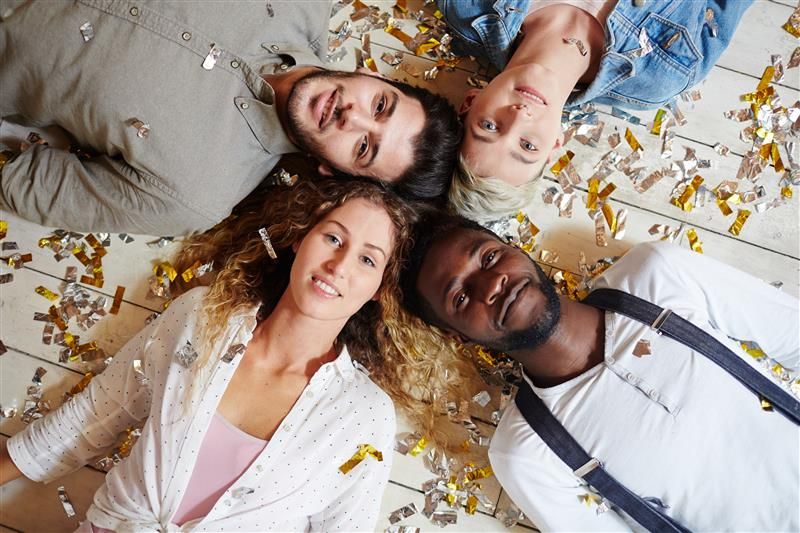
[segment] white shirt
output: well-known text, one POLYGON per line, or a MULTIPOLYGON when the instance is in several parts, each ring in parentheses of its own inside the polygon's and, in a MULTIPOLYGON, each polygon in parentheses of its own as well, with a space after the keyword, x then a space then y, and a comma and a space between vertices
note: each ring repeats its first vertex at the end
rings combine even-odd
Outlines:
MULTIPOLYGON (((336 360, 321 366, 262 452, 238 480, 223 495, 205 518, 190 521, 179 527, 171 522, 186 490, 205 432, 243 355, 237 355, 229 364, 220 360, 214 365, 202 396, 185 405, 196 368, 182 366, 174 355, 188 340, 199 347, 198 316, 207 288, 197 288, 176 299, 166 311, 123 347, 105 371, 92 380, 86 390, 9 440, 7 446, 14 462, 27 478, 48 482, 77 469, 117 441, 120 432, 145 420, 141 436, 127 458, 109 472, 86 516, 94 525, 118 531, 176 530, 209 531, 232 530, 257 531, 345 531, 373 530, 390 470, 396 425, 394 408, 390 398, 362 372, 355 368, 345 348, 336 360), (340 473, 339 466, 352 457, 360 444, 370 444, 383 453, 382 463, 369 456, 347 474, 340 473), (141 386, 132 366, 135 359, 142 360, 148 384, 141 386)), ((255 308, 232 319, 214 349, 223 355, 231 345, 248 343, 256 324, 255 308)))
MULTIPOLYGON (((800 527, 800 472, 798 462, 800 429, 779 413, 762 411, 758 397, 703 355, 654 332, 646 325, 609 311, 605 317, 605 362, 558 386, 533 389, 577 441, 591 456, 600 460, 611 475, 641 497, 656 497, 669 507, 666 512, 687 528, 698 531, 797 531, 800 527), (639 339, 649 339, 653 353, 639 358, 631 353, 639 339)), ((595 281, 594 288, 617 288, 670 309, 716 337, 750 363, 754 361, 726 336, 757 342, 766 353, 789 369, 798 369, 800 342, 798 300, 736 269, 666 243, 637 245, 595 281)), ((597 505, 585 505, 579 498, 589 492, 578 477, 543 443, 512 402, 492 438, 489 454, 494 473, 515 502, 541 530, 618 530, 641 527, 611 510, 597 515, 597 505)))

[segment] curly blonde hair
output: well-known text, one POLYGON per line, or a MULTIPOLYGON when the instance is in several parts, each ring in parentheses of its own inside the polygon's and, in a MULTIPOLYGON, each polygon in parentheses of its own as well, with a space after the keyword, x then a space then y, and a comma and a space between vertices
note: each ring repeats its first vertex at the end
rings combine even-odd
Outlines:
POLYGON ((201 320, 206 324, 202 332, 197 366, 203 368, 211 359, 213 342, 224 330, 231 316, 260 304, 260 319, 271 312, 286 289, 294 256, 292 245, 298 242, 325 216, 351 199, 362 198, 385 209, 394 227, 394 246, 384 273, 378 300, 368 302, 346 323, 336 343, 346 345, 352 358, 368 370, 371 378, 389 395, 418 432, 427 436, 429 441, 444 448, 451 447, 436 422, 435 399, 462 389, 459 379, 461 367, 467 368, 464 361, 453 356, 458 350, 444 349, 443 343, 450 343, 400 309, 398 281, 402 263, 411 243, 411 228, 417 220, 416 211, 381 184, 358 180, 301 181, 291 187, 273 187, 259 203, 254 200, 210 231, 187 238, 173 263, 179 273, 198 263, 213 261, 214 267, 210 288, 203 303, 201 320), (266 227, 278 260, 270 259, 258 231, 266 227))

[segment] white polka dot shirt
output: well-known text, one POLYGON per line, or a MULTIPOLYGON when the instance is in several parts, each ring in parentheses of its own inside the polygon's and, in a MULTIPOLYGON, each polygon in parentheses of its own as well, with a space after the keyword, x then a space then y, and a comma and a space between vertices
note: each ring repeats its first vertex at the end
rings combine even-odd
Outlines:
MULTIPOLYGON (((94 525, 118 531, 373 531, 390 470, 396 424, 393 403, 364 373, 356 369, 345 348, 337 359, 319 368, 266 447, 239 479, 223 494, 206 517, 177 526, 171 522, 186 491, 203 437, 242 355, 238 355, 229 363, 221 361, 214 365, 202 393, 190 396, 195 367, 185 368, 174 354, 189 341, 198 347, 199 311, 206 288, 195 288, 173 302, 167 310, 121 349, 107 369, 92 380, 84 391, 7 442, 14 463, 29 479, 48 482, 75 470, 106 452, 128 427, 144 423, 141 435, 128 457, 110 471, 86 515, 94 525), (382 463, 369 456, 345 475, 338 468, 351 457, 361 444, 370 444, 383 453, 382 463), (141 359, 146 381, 134 371, 133 360, 141 359)), ((233 318, 214 350, 224 355, 230 346, 249 343, 256 322, 254 309, 233 318)))

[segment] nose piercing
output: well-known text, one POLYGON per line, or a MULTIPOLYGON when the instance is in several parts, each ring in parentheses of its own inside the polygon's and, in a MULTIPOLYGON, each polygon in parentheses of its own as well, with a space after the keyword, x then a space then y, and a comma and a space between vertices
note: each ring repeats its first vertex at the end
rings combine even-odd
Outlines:
POLYGON ((515 104, 511 107, 517 110, 521 110, 523 109, 528 110, 527 105, 523 104, 515 104))

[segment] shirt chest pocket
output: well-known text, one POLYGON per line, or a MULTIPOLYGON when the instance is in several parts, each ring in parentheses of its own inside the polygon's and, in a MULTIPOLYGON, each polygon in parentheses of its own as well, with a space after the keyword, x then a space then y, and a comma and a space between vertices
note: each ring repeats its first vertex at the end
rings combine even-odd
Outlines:
POLYGON ((646 106, 658 105, 667 102, 694 84, 696 69, 702 61, 702 55, 695 46, 694 39, 698 24, 683 25, 672 21, 656 13, 650 13, 642 22, 637 29, 626 28, 624 37, 617 40, 617 51, 633 61, 634 75, 616 86, 613 91, 624 98, 632 100, 646 106))

